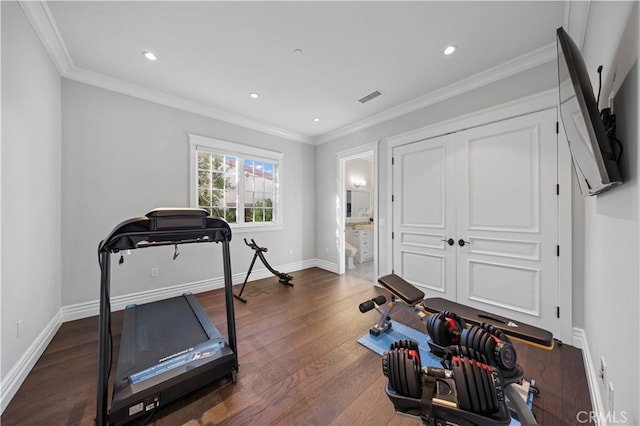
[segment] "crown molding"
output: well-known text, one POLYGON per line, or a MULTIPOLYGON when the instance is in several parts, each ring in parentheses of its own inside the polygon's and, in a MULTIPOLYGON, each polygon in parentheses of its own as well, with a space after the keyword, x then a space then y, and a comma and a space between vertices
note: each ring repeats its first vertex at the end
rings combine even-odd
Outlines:
MULTIPOLYGON (((511 76, 556 59, 556 43, 550 44, 469 77, 343 127, 316 137, 307 136, 215 108, 209 105, 126 82, 84 69, 75 67, 53 17, 45 1, 17 0, 62 77, 182 110, 287 139, 308 144, 319 145, 432 105, 511 76)), ((571 30, 572 38, 582 44, 588 18, 589 2, 579 1, 568 1, 565 10, 565 26, 571 30)))
POLYGON ((576 43, 581 50, 583 47, 587 27, 590 5, 590 0, 584 1, 582 0, 578 1, 572 0, 565 3, 565 11, 564 28, 571 37, 576 43))
MULTIPOLYGON (((460 81, 417 98, 406 103, 382 112, 315 138, 316 144, 321 144, 417 110, 453 97, 518 73, 556 59, 556 44, 552 43, 546 46, 460 81)), ((582 49, 586 33, 589 14, 590 0, 569 0, 565 5, 564 27, 578 45, 582 49)))
POLYGON ((556 59, 556 45, 552 43, 528 53, 449 85, 443 87, 409 101, 356 122, 316 138, 316 144, 322 144, 354 132, 359 131, 443 101, 530 69, 556 59))
POLYGON ((232 124, 302 143, 313 144, 314 140, 310 137, 273 126, 239 115, 227 112, 196 101, 147 88, 80 68, 74 67, 66 72, 63 77, 83 83, 131 96, 170 107, 204 116, 232 124))
POLYGON ((67 50, 66 46, 48 6, 45 1, 31 1, 19 0, 18 3, 21 7, 34 30, 41 41, 61 76, 75 67, 67 50))
POLYGON ((18 2, 62 77, 160 104, 254 130, 295 141, 310 144, 314 144, 314 138, 267 124, 239 115, 220 110, 209 105, 126 82, 84 69, 75 66, 68 52, 63 38, 58 29, 54 18, 45 1, 35 1, 19 0, 18 2))

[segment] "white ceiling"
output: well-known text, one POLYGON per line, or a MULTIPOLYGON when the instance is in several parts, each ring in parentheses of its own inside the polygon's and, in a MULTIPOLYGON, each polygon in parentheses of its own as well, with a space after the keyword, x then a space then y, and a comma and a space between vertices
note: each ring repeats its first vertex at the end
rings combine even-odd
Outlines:
POLYGON ((55 1, 33 4, 24 1, 23 6, 47 47, 63 76, 119 91, 303 142, 321 142, 411 111, 439 100, 555 59, 555 29, 564 24, 569 9, 564 2, 521 1, 507 2, 354 2, 302 1, 275 2, 215 1, 181 2, 150 1, 140 2, 55 1), (377 89, 384 94, 364 105, 356 100, 377 89), (141 55, 144 50, 153 51, 159 59, 152 63, 141 55), (453 55, 445 56, 442 52, 449 43, 459 47, 453 55), (258 99, 249 98, 251 91, 260 94, 258 99), (295 49, 302 49, 303 55, 293 54, 295 49))

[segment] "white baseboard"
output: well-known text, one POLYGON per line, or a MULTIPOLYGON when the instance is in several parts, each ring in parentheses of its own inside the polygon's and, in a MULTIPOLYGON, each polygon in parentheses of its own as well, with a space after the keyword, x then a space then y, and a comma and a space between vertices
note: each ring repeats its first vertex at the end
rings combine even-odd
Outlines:
MULTIPOLYGON (((123 310, 126 306, 133 304, 142 304, 177 296, 189 292, 196 294, 224 287, 224 281, 223 277, 218 277, 210 279, 175 285, 158 289, 111 297, 111 311, 123 310)), ((98 315, 99 311, 99 301, 96 300, 63 307, 62 314, 63 322, 66 322, 98 315)), ((316 266, 316 259, 275 266, 274 269, 287 273, 316 266)), ((251 281, 266 278, 272 276, 271 272, 264 268, 254 268, 249 278, 251 281)), ((246 271, 232 275, 232 281, 234 285, 243 283, 246 276, 246 271)))
POLYGON ((313 259, 314 264, 313 266, 338 274, 339 272, 339 267, 337 263, 334 263, 320 259, 313 259))
MULTIPOLYGON (((111 311, 117 311, 122 310, 127 306, 133 304, 140 304, 147 303, 167 298, 178 296, 186 292, 197 293, 203 292, 223 287, 224 283, 222 278, 212 279, 180 284, 163 288, 111 297, 111 311)), ((62 307, 62 317, 64 322, 95 316, 99 314, 99 300, 96 300, 68 306, 62 307)))
MULTIPOLYGON (((98 315, 99 311, 99 301, 95 300, 62 307, 19 360, 0 383, 1 394, 0 407, 0 414, 4 410, 20 387, 27 376, 62 324, 66 322, 98 315)), ((212 279, 180 284, 159 289, 127 294, 111 298, 111 311, 123 310, 128 304, 140 304, 177 296, 187 292, 196 294, 224 287, 224 277, 217 277, 212 279)), ((313 267, 318 267, 336 273, 338 269, 337 264, 317 259, 311 259, 275 266, 276 270, 289 273, 313 267)), ((267 268, 254 268, 249 278, 252 281, 273 276, 267 268)), ((246 271, 232 275, 232 281, 234 285, 243 283, 246 276, 246 271)))
POLYGON ((0 414, 3 413, 11 400, 17 392, 29 373, 49 344, 62 324, 62 309, 56 313, 56 314, 41 332, 8 373, 0 382, 0 414))
POLYGON ((598 425, 603 426, 607 426, 607 415, 599 390, 599 379, 597 375, 598 369, 594 363, 589 348, 585 331, 581 328, 573 327, 573 345, 582 350, 583 359, 585 367, 585 371, 588 383, 590 397, 592 405, 592 409, 596 414, 590 418, 594 418, 598 425))

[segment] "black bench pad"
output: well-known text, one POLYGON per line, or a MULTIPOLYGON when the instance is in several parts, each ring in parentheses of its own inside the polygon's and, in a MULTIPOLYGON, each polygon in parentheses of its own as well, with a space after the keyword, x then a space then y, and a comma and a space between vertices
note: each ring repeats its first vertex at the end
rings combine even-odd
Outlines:
POLYGON ((552 349, 554 345, 553 334, 543 329, 503 317, 471 307, 441 298, 440 297, 424 299, 422 305, 427 312, 433 313, 437 313, 445 311, 453 312, 464 319, 467 325, 478 325, 482 323, 487 323, 501 330, 512 338, 547 349, 552 349))
POLYGON ((410 305, 414 305, 419 302, 424 298, 425 294, 420 290, 402 278, 394 274, 390 274, 380 277, 378 280, 385 288, 410 305))

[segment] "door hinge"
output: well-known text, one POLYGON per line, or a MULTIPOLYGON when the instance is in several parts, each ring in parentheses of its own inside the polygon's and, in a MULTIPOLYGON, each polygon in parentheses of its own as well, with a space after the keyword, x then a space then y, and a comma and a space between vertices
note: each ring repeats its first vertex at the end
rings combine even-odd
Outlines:
POLYGON ((392 232, 392 239, 394 239, 394 232, 392 232))
POLYGON ((557 255, 559 258, 560 254, 560 248, 558 244, 557 246, 557 255))
POLYGON ((558 183, 556 186, 556 195, 559 195, 560 191, 560 186, 558 183))
POLYGON ((394 202, 395 200, 395 198, 393 194, 392 193, 391 202, 394 202))
POLYGON ((559 123, 560 122, 556 121, 556 134, 559 134, 559 123))
POLYGON ((557 318, 560 318, 560 308, 558 305, 556 310, 557 318))
POLYGON ((393 156, 391 159, 391 164, 394 165, 395 158, 393 156))

